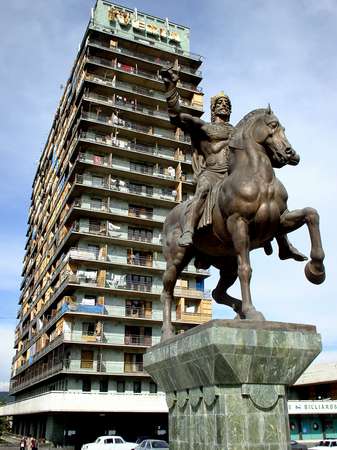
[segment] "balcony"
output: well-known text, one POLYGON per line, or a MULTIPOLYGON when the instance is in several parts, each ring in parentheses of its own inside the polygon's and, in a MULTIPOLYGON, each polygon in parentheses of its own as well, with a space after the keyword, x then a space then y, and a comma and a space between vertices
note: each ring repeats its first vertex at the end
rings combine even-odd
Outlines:
MULTIPOLYGON (((177 55, 191 59, 198 62, 202 62, 202 56, 179 48, 170 46, 166 46, 167 48, 163 50, 171 55, 177 55)), ((141 37, 135 36, 121 29, 122 30, 118 30, 118 36, 125 40, 129 42, 136 42, 139 46, 140 44, 145 48, 149 48, 150 44, 146 43, 142 43, 141 37)), ((95 30, 102 31, 106 31, 104 28, 96 24, 95 25, 92 20, 88 28, 95 30)), ((154 41, 152 45, 156 45, 154 41)), ((159 50, 162 51, 162 48, 159 50)))
MULTIPOLYGON (((116 61, 115 59, 113 60, 96 56, 88 56, 87 60, 89 63, 106 67, 113 69, 113 70, 128 74, 142 77, 163 84, 163 82, 158 72, 156 73, 149 72, 138 68, 137 66, 132 66, 128 64, 124 64, 116 61)), ((179 80, 176 87, 200 93, 203 91, 201 87, 191 83, 183 82, 179 80)))
MULTIPOLYGON (((129 334, 124 336, 124 343, 125 345, 138 346, 150 347, 153 345, 153 341, 152 336, 138 335, 133 334, 129 334)), ((159 343, 159 339, 156 339, 156 343, 159 343)))
POLYGON ((144 372, 144 368, 143 363, 124 363, 124 372, 129 373, 142 373, 144 372))
POLYGON ((172 166, 172 174, 163 173, 151 167, 145 167, 147 166, 136 168, 138 167, 134 165, 133 167, 122 166, 121 164, 116 164, 110 161, 109 155, 104 156, 100 156, 89 154, 81 151, 78 155, 78 161, 100 167, 112 169, 115 171, 122 172, 126 174, 133 173, 136 177, 134 180, 135 181, 144 179, 146 181, 153 182, 153 178, 157 178, 157 180, 160 184, 171 185, 176 185, 178 181, 192 182, 192 175, 183 175, 179 177, 175 177, 175 170, 172 166), (136 178, 138 173, 140 177, 136 178))
POLYGON ((99 115, 95 113, 83 111, 81 115, 82 119, 104 124, 109 126, 141 133, 147 135, 162 139, 167 139, 176 141, 187 144, 191 143, 190 137, 183 134, 179 135, 170 130, 166 129, 160 129, 156 126, 156 132, 152 126, 145 125, 129 120, 125 120, 121 118, 117 117, 117 115, 113 114, 111 116, 107 116, 99 115))
POLYGON ((110 149, 112 146, 120 149, 127 152, 137 153, 141 153, 145 155, 151 155, 151 157, 164 158, 170 160, 174 160, 183 162, 191 165, 192 160, 191 155, 187 154, 183 154, 178 157, 176 157, 173 149, 155 145, 155 146, 136 143, 124 139, 118 138, 111 138, 111 134, 105 135, 101 134, 90 131, 82 131, 82 129, 79 133, 78 139, 84 140, 98 144, 106 146, 110 149))
POLYGON ((132 103, 129 101, 124 102, 119 100, 114 100, 112 96, 106 96, 92 92, 89 92, 83 95, 86 100, 107 104, 105 105, 109 106, 113 106, 123 110, 134 112, 161 118, 167 121, 169 120, 167 111, 162 110, 149 107, 149 106, 138 103, 132 103))
POLYGON ((175 195, 165 194, 158 192, 159 188, 153 188, 149 186, 143 185, 135 185, 131 183, 120 180, 108 181, 110 180, 102 178, 99 180, 91 179, 79 174, 75 174, 75 183, 81 185, 90 187, 118 192, 122 194, 129 194, 133 196, 144 198, 152 198, 157 199, 162 201, 166 201, 176 203, 176 199, 175 195))
MULTIPOLYGON (((107 217, 116 216, 119 220, 125 219, 129 222, 128 218, 132 220, 137 219, 134 223, 139 225, 142 220, 147 225, 162 225, 166 217, 151 213, 146 212, 145 208, 139 207, 135 207, 131 210, 116 208, 103 203, 101 206, 96 206, 88 203, 88 204, 81 201, 77 201, 73 204, 73 208, 78 208, 84 211, 92 211, 97 213, 101 212, 103 216, 107 215, 107 217)), ((63 239, 66 239, 72 231, 74 231, 92 235, 103 235, 103 231, 96 232, 93 230, 81 229, 76 221, 73 227, 63 239)), ((120 233, 111 233, 107 228, 105 235, 112 238, 118 238, 120 233)))
POLYGON ((201 313, 195 312, 177 311, 176 315, 176 319, 177 321, 181 321, 185 323, 197 323, 199 324, 207 322, 212 319, 212 313, 201 313))
MULTIPOLYGON (((85 80, 91 82, 130 93, 148 97, 164 102, 166 105, 166 98, 163 92, 157 91, 141 86, 139 86, 122 81, 107 77, 103 77, 98 74, 90 74, 90 73, 85 76, 85 80)), ((181 98, 180 101, 182 105, 188 108, 196 109, 200 112, 204 111, 203 110, 202 106, 194 102, 185 98, 181 98)))
POLYGON ((27 387, 32 385, 61 371, 63 367, 63 361, 54 363, 54 362, 45 363, 41 365, 34 365, 31 369, 27 375, 16 380, 11 380, 10 384, 10 388, 9 390, 11 394, 13 394, 27 387))
POLYGON ((125 309, 125 317, 136 318, 144 318, 151 319, 153 315, 152 309, 145 308, 145 305, 144 307, 126 306, 125 309))
MULTIPOLYGON (((121 46, 115 47, 111 46, 106 42, 100 40, 94 39, 90 39, 88 44, 96 47, 106 49, 114 53, 134 57, 145 61, 150 62, 162 67, 169 67, 173 65, 175 61, 165 59, 140 52, 136 52, 121 46)), ((194 75, 200 78, 202 77, 201 70, 195 69, 186 65, 180 64, 180 68, 181 72, 183 72, 194 75)))

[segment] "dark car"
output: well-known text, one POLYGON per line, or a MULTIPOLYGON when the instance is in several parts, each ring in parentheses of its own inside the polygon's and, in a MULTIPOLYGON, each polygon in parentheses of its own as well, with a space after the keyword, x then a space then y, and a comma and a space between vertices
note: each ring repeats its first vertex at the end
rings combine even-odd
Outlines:
POLYGON ((307 450, 307 446, 304 444, 298 443, 297 441, 293 440, 292 439, 290 443, 291 445, 291 449, 302 450, 307 450))

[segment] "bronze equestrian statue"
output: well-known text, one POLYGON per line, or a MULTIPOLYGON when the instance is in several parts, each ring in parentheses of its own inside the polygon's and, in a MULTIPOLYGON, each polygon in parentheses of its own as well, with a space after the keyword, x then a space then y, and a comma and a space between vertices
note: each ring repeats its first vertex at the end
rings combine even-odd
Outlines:
POLYGON ((162 71, 171 123, 190 134, 194 151, 192 165, 197 183, 196 193, 193 199, 176 206, 167 216, 163 229, 163 251, 167 264, 163 277, 163 291, 161 297, 164 306, 162 340, 172 337, 171 309, 175 284, 184 267, 195 257, 195 266, 205 268, 212 265, 220 270, 220 279, 212 294, 215 301, 232 307, 237 313, 237 318, 253 320, 264 320, 262 313, 256 310, 251 300, 250 285, 251 271, 249 251, 262 247, 268 255, 272 252, 271 242, 275 237, 279 246, 280 259, 292 258, 302 262, 307 258, 289 243, 286 234, 307 223, 311 241, 311 259, 304 269, 308 280, 318 285, 325 280, 324 258, 319 229, 319 216, 315 209, 309 208, 289 212, 287 208, 287 193, 283 185, 275 176, 273 168, 280 168, 287 164, 298 165, 299 157, 291 147, 284 133, 284 129, 270 108, 254 110, 248 114, 234 127, 229 122, 231 107, 229 98, 223 94, 213 97, 211 103, 212 123, 206 123, 200 119, 180 112, 179 97, 176 86, 179 79, 178 71, 171 68, 162 71), (238 276, 240 281, 242 301, 231 296, 226 292, 234 283, 238 276))

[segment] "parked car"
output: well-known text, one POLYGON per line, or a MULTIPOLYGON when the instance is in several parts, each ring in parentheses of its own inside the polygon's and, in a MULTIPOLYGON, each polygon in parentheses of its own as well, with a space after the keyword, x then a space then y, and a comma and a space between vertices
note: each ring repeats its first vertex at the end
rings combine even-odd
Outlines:
POLYGON ((332 447, 336 447, 337 449, 337 440, 333 439, 328 439, 326 440, 320 441, 319 444, 315 445, 314 447, 310 447, 309 450, 318 450, 332 447))
POLYGON ((136 444, 140 444, 141 443, 145 440, 151 439, 151 437, 149 436, 141 436, 137 438, 136 443, 136 444))
POLYGON ((306 450, 308 449, 306 445, 304 444, 298 443, 297 441, 293 440, 290 441, 291 447, 292 450, 294 449, 299 450, 306 450))
POLYGON ((149 450, 158 449, 165 450, 169 450, 169 445, 166 441, 162 440, 152 439, 146 439, 141 442, 134 450, 149 450))
POLYGON ((96 441, 92 443, 84 444, 81 448, 81 450, 134 450, 137 444, 131 442, 127 442, 120 436, 101 436, 96 439, 96 441))

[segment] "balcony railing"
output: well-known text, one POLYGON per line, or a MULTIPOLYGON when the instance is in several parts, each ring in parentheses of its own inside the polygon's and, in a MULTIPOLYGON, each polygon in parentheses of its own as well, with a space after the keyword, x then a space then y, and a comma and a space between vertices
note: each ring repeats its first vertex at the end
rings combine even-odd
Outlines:
POLYGON ((167 111, 162 110, 153 108, 151 108, 140 103, 130 102, 130 100, 125 101, 118 100, 114 100, 113 97, 106 96, 92 92, 85 93, 85 98, 92 101, 98 101, 102 103, 108 104, 110 106, 116 106, 130 111, 142 113, 147 115, 156 116, 163 118, 168 120, 168 115, 167 111))
POLYGON ((125 345, 148 346, 152 346, 152 336, 138 335, 132 334, 128 334, 124 336, 124 343, 125 345))
POLYGON ((79 184, 96 188, 101 188, 113 191, 124 193, 139 195, 143 197, 150 197, 175 202, 176 200, 175 195, 171 195, 164 193, 158 193, 156 189, 148 188, 146 185, 133 187, 133 184, 128 184, 121 180, 111 181, 110 182, 106 179, 102 178, 98 180, 87 178, 80 174, 76 174, 75 178, 75 182, 79 184))
MULTIPOLYGON (((117 61, 95 56, 88 56, 87 60, 91 63, 98 64, 112 68, 116 70, 135 75, 142 76, 155 81, 162 83, 162 79, 158 73, 153 73, 142 70, 130 65, 121 63, 117 61)), ((179 80, 177 86, 190 90, 198 92, 202 92, 202 88, 191 83, 183 82, 179 80)))
MULTIPOLYGON (((161 216, 157 216, 152 213, 149 213, 143 210, 145 209, 140 207, 138 208, 134 208, 131 210, 125 210, 117 208, 103 204, 99 207, 94 205, 89 204, 85 204, 81 202, 77 202, 72 206, 95 211, 101 211, 119 215, 119 216, 134 217, 142 219, 158 221, 158 222, 163 223, 166 217, 161 216)), ((82 229, 81 231, 82 233, 97 234, 101 234, 101 232, 97 233, 93 231, 86 231, 82 229)), ((75 225, 72 231, 80 231, 79 226, 75 225)), ((116 237, 115 234, 110 237, 116 237)), ((109 237, 109 233, 107 230, 107 234, 109 237)))
MULTIPOLYGON (((153 90, 142 86, 133 85, 126 82, 113 79, 114 78, 104 77, 104 78, 98 75, 90 73, 86 75, 85 80, 90 81, 123 90, 132 93, 134 93, 150 97, 166 102, 166 97, 162 92, 153 90)), ((202 110, 202 106, 184 98, 180 99, 182 105, 192 108, 202 110)))
POLYGON ((145 372, 144 371, 144 367, 143 363, 124 363, 124 372, 129 373, 145 372))
MULTIPOLYGON (((94 45, 100 47, 106 48, 116 53, 119 53, 145 60, 146 61, 152 62, 156 64, 164 67, 168 67, 172 66, 174 62, 169 60, 164 59, 159 57, 155 57, 151 55, 140 52, 136 52, 121 46, 115 47, 111 47, 108 43, 94 39, 90 39, 89 44, 94 45)), ((201 70, 196 69, 180 64, 180 70, 200 77, 202 76, 201 70)))
POLYGON ((126 317, 139 318, 152 318, 152 309, 144 308, 146 307, 140 307, 126 306, 125 309, 125 315, 126 317))
POLYGON ((147 145, 132 142, 124 140, 125 139, 112 138, 111 135, 104 135, 92 132, 93 131, 80 131, 79 135, 79 139, 85 139, 97 143, 110 146, 112 145, 119 148, 138 153, 142 153, 149 154, 155 156, 172 160, 183 161, 189 163, 192 161, 191 155, 187 154, 183 154, 176 158, 172 149, 159 146, 154 147, 147 145))
POLYGON ((201 322, 205 322, 211 320, 212 316, 212 313, 203 313, 195 312, 177 311, 176 315, 176 319, 178 320, 182 320, 185 322, 196 322, 200 323, 201 322))
POLYGON ((138 131, 142 133, 157 137, 170 139, 180 141, 178 142, 190 143, 191 141, 189 136, 184 134, 179 135, 169 130, 156 128, 155 131, 152 126, 143 125, 129 120, 125 120, 120 118, 115 115, 107 116, 99 115, 95 113, 83 111, 81 116, 83 119, 87 119, 91 120, 112 126, 118 126, 127 129, 138 131))
POLYGON ((116 170, 125 172, 129 173, 132 172, 168 180, 177 181, 181 180, 186 181, 192 181, 192 175, 190 176, 183 175, 179 178, 175 176, 175 169, 171 175, 167 173, 163 173, 150 167, 144 166, 135 166, 131 168, 126 166, 124 167, 113 163, 109 161, 108 156, 98 156, 83 152, 80 152, 78 156, 79 161, 87 163, 104 167, 109 167, 116 170))
POLYGON ((54 363, 54 362, 45 363, 41 365, 37 364, 33 366, 27 375, 16 380, 12 380, 10 384, 10 393, 13 393, 25 387, 33 384, 62 370, 63 365, 62 361, 54 363))

